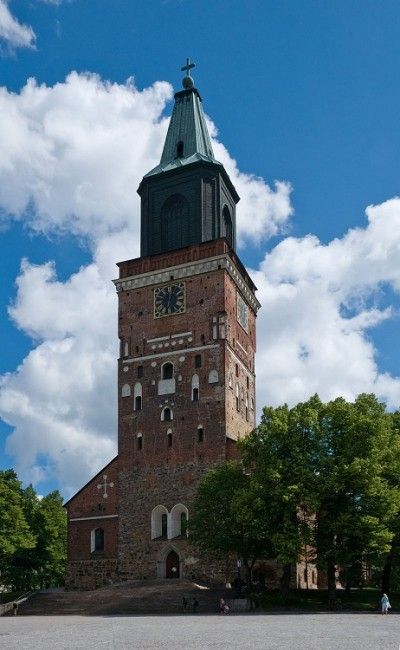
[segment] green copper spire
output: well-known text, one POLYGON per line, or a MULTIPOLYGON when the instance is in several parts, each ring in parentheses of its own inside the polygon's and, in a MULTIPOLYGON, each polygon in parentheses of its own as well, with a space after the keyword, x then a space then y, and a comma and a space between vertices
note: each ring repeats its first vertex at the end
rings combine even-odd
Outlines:
POLYGON ((160 164, 144 176, 137 190, 141 198, 141 256, 147 257, 223 238, 234 251, 236 244, 236 207, 239 197, 223 165, 215 159, 203 111, 201 98, 191 75, 194 64, 188 58, 186 64, 181 68, 185 75, 182 81, 183 89, 175 94, 175 102, 161 158, 160 164))
POLYGON ((194 86, 194 82, 190 72, 195 65, 188 58, 186 64, 181 70, 186 72, 186 76, 182 79, 183 90, 175 94, 175 102, 161 158, 160 164, 145 176, 150 176, 199 161, 205 161, 220 164, 215 160, 202 106, 202 100, 198 91, 194 86))

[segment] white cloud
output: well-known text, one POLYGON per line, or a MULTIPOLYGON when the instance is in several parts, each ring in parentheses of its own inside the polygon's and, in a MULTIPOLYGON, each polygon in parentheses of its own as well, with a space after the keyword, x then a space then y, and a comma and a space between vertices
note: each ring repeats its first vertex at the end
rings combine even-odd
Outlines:
POLYGON ((34 47, 36 37, 34 32, 31 27, 20 23, 18 21, 11 13, 8 6, 7 0, 0 0, 0 41, 6 44, 7 47, 12 50, 19 47, 34 47))
POLYGON ((285 400, 292 403, 305 399, 317 391, 325 401, 341 394, 350 400, 361 392, 374 392, 387 402, 391 408, 400 408, 400 379, 379 371, 376 349, 368 336, 368 330, 396 315, 392 308, 380 309, 378 298, 382 286, 387 283, 396 291, 400 291, 400 199, 396 198, 377 206, 371 206, 366 210, 368 227, 351 230, 342 238, 323 245, 313 235, 298 239, 288 237, 276 246, 254 273, 254 279, 259 288, 259 298, 263 305, 258 322, 258 400, 260 408, 265 403, 278 404, 285 400))
MULTIPOLYGON (((104 82, 96 75, 71 73, 65 82, 49 87, 29 81, 19 94, 9 93, 4 87, 0 93, 0 205, 8 220, 21 220, 34 231, 44 233, 71 233, 86 241, 93 255, 93 263, 80 269, 65 282, 58 282, 52 263, 35 266, 24 260, 17 283, 17 297, 9 312, 17 327, 31 336, 36 346, 17 370, 0 379, 0 414, 14 429, 7 442, 7 451, 15 456, 18 471, 25 479, 38 481, 47 476, 57 476, 65 493, 70 494, 115 454, 116 424, 116 297, 111 280, 116 274, 115 262, 139 255, 139 202, 136 189, 143 174, 158 163, 167 127, 163 111, 173 92, 169 84, 160 82, 140 92, 131 79, 124 85, 104 82)), ((240 231, 244 240, 247 220, 249 233, 253 238, 252 220, 259 222, 257 235, 260 240, 283 227, 291 213, 287 186, 282 184, 272 191, 262 180, 240 173, 226 150, 216 140, 214 145, 244 199, 239 205, 240 231)))
POLYGON ((57 477, 66 492, 70 493, 88 476, 116 453, 115 422, 116 388, 115 383, 117 348, 115 332, 116 299, 108 283, 101 277, 95 263, 83 268, 64 283, 58 282, 52 263, 36 266, 24 261, 18 281, 18 298, 10 312, 16 324, 36 340, 37 344, 15 372, 2 377, 0 381, 0 412, 3 418, 15 428, 7 443, 7 452, 16 457, 18 469, 27 480, 37 481, 48 476, 57 477))
POLYGON ((71 73, 65 83, 59 83, 52 87, 39 86, 31 79, 17 96, 3 88, 0 97, 0 116, 8 117, 8 121, 1 119, 0 136, 3 146, 0 155, 0 202, 5 211, 17 219, 24 219, 34 230, 42 232, 67 232, 88 238, 93 242, 106 234, 126 228, 134 221, 137 233, 138 223, 138 200, 136 189, 144 169, 154 166, 165 134, 165 122, 160 115, 172 93, 167 83, 157 83, 141 92, 136 90, 131 79, 124 85, 103 83, 98 76, 71 73), (27 214, 26 209, 31 204, 35 208, 27 214))

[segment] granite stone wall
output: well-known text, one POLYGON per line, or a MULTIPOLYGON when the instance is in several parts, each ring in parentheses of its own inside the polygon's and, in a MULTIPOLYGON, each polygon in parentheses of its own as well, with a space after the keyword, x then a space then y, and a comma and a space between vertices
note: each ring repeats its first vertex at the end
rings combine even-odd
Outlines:
POLYGON ((66 588, 72 590, 90 590, 109 585, 118 582, 117 562, 117 558, 97 559, 69 561, 67 565, 66 578, 66 588))

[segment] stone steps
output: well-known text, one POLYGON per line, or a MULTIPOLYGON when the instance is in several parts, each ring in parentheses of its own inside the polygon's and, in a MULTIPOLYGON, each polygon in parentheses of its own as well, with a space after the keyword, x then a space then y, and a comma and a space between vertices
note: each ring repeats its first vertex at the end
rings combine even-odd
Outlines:
POLYGON ((228 599, 233 594, 225 590, 209 589, 186 580, 155 580, 153 581, 138 581, 102 588, 97 590, 80 592, 76 591, 72 592, 43 593, 39 592, 20 605, 17 615, 115 615, 156 614, 174 614, 183 613, 182 599, 183 595, 188 601, 188 612, 192 612, 192 599, 196 598, 199 604, 198 613, 216 613, 218 609, 218 602, 221 595, 228 599))

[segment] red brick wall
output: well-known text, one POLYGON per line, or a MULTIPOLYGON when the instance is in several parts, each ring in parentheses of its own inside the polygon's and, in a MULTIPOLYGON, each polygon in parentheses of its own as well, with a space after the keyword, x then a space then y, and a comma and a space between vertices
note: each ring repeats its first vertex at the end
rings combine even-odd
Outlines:
MULTIPOLYGON (((236 439, 250 431, 255 425, 254 399, 255 395, 254 361, 255 345, 255 314, 249 306, 249 332, 245 332, 237 322, 236 313, 237 289, 227 271, 220 269, 186 279, 186 313, 154 319, 154 285, 119 293, 119 338, 128 344, 128 355, 119 359, 119 448, 120 468, 148 465, 171 465, 194 461, 200 456, 205 463, 221 462, 225 457, 225 435, 236 439), (162 364, 168 361, 174 364, 176 392, 170 395, 158 395, 158 383, 161 377, 162 364), (213 340, 213 318, 222 315, 226 318, 226 338, 213 340), (191 402, 192 377, 195 373, 199 376, 200 398, 198 402, 191 402), (134 411, 134 387, 137 382, 142 385, 142 410, 134 411), (171 407, 174 416, 172 422, 161 422, 161 411, 164 406, 171 407), (210 384, 208 380, 210 370, 218 371, 219 380, 218 384, 210 384), (196 442, 198 426, 203 426, 205 440, 201 443, 196 442), (236 383, 240 385, 240 408, 238 413, 236 402, 236 383), (130 387, 130 396, 122 397, 122 388, 125 384, 130 387), (200 354, 202 359, 202 368, 195 368, 195 357, 200 354), (173 437, 173 446, 168 448, 167 433, 170 429, 173 437), (142 450, 138 449, 137 434, 142 434, 142 450), (233 377, 232 389, 227 385, 230 373, 233 377), (138 376, 138 366, 143 366, 143 377, 138 376), (189 333, 182 337, 174 338, 178 333, 189 333), (168 340, 152 341, 167 336, 168 340)), ((134 260, 129 271, 147 269, 142 260, 134 260)), ((177 263, 182 252, 178 250, 173 261, 177 263)), ((192 247, 196 255, 200 247, 192 247)))
POLYGON ((113 557, 117 557, 118 518, 100 519, 72 522, 70 521, 68 525, 68 556, 70 560, 91 559, 97 559, 113 557), (91 531, 97 528, 102 528, 104 531, 104 551, 95 551, 91 552, 91 531))
POLYGON ((68 514, 68 554, 69 560, 84 559, 92 559, 96 557, 117 557, 117 534, 118 528, 117 517, 108 518, 108 515, 118 515, 118 458, 115 458, 71 499, 66 505, 68 514), (105 548, 103 552, 91 552, 91 530, 101 527, 105 532, 105 548), (103 484, 103 475, 107 475, 107 483, 114 483, 113 487, 107 486, 107 498, 103 498, 103 485, 99 490, 98 486, 103 484), (77 518, 79 521, 70 521, 77 518))
MULTIPOLYGON (((182 568, 183 574, 199 578, 213 574, 215 580, 223 580, 223 568, 212 567, 198 558, 185 539, 173 540, 151 540, 151 512, 156 505, 164 505, 170 513, 174 505, 181 503, 190 508, 197 485, 203 474, 218 463, 237 456, 234 440, 250 431, 254 426, 254 412, 251 408, 250 398, 254 399, 255 314, 249 305, 249 325, 247 333, 237 322, 237 287, 225 268, 216 269, 170 282, 186 282, 186 312, 181 314, 154 319, 154 285, 119 292, 119 338, 128 344, 128 354, 119 358, 119 463, 120 479, 119 558, 121 575, 130 578, 154 576, 161 551, 169 544, 179 545, 181 556, 188 565, 182 568), (168 361, 174 363, 175 393, 168 395, 158 395, 162 364, 168 361), (139 381, 142 387, 142 410, 134 411, 134 386, 139 381), (199 401, 192 402, 192 377, 196 373, 199 378, 199 401), (167 405, 173 410, 172 422, 161 422, 161 409, 167 405), (225 335, 213 332, 213 317, 220 324, 221 317, 225 319, 225 335), (210 370, 218 371, 219 383, 208 383, 210 370), (236 409, 235 384, 240 384, 240 409, 236 409), (123 385, 130 386, 130 396, 121 397, 123 385), (195 356, 201 354, 201 368, 195 368, 195 356), (172 431, 173 445, 168 447, 167 430, 172 431), (198 441, 198 426, 203 428, 203 442, 198 441), (137 433, 142 433, 142 449, 138 448, 137 433), (233 374, 233 389, 228 384, 229 374, 233 374), (245 399, 248 393, 248 411, 246 420, 245 399), (137 368, 143 366, 143 376, 139 378, 137 368)), ((220 240, 163 255, 120 264, 122 277, 138 274, 229 252, 226 242, 220 240)), ((243 277, 251 289, 255 287, 244 271, 243 277)))

